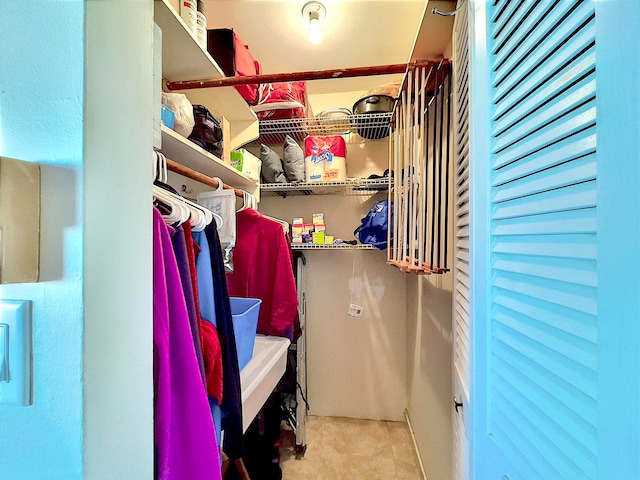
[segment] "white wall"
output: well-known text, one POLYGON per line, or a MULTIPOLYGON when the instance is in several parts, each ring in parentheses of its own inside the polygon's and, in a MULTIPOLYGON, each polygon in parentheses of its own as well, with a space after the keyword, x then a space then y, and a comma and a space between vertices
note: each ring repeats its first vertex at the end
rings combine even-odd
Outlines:
MULTIPOLYGON (((453 346, 453 323, 452 312, 454 223, 453 201, 449 202, 448 226, 449 238, 447 263, 452 272, 442 275, 433 275, 426 277, 407 276, 407 316, 408 404, 407 413, 414 431, 415 439, 425 472, 429 480, 449 480, 453 478, 453 427, 452 423, 453 403, 453 378, 452 374, 453 346)), ((442 55, 446 58, 452 58, 452 47, 450 42, 442 55)), ((454 195, 453 170, 450 172, 449 194, 454 195)), ((453 143, 453 133, 450 139, 453 143)))
POLYGON ((83 323, 82 288, 83 243, 82 218, 82 181, 84 34, 84 2, 78 0, 65 2, 43 1, 27 15, 13 2, 0 2, 0 141, 0 155, 41 164, 40 282, 0 286, 0 298, 33 301, 33 346, 34 402, 32 406, 0 405, 0 478, 15 480, 43 478, 50 480, 78 480, 82 478, 83 409, 82 356, 83 323))
POLYGON ((452 273, 441 276, 407 276, 407 337, 408 415, 412 426, 423 465, 429 480, 450 480, 452 476, 452 391, 452 273))
POLYGON ((149 479, 153 477, 153 451, 152 221, 152 76, 153 2, 141 0, 127 2, 126 7, 118 0, 86 1, 86 87, 84 165, 84 222, 85 242, 84 281, 84 360, 83 369, 84 391, 84 479, 149 479))
MULTIPOLYGON (((406 402, 405 311, 405 279, 402 273, 386 264, 386 252, 369 250, 355 251, 321 250, 304 252, 307 259, 306 277, 308 391, 311 414, 377 419, 402 420, 406 402), (361 305, 365 308, 360 319, 349 318, 346 313, 350 303, 361 305)), ((324 212, 328 234, 348 240, 353 239, 353 232, 375 200, 386 197, 385 193, 372 197, 331 195, 293 196, 286 198, 263 196, 260 206, 261 211, 291 222, 293 217, 301 216, 310 221, 313 213, 324 212)), ((387 167, 389 144, 385 141, 362 142, 355 135, 347 145, 347 167, 349 176, 367 176, 371 173, 382 173, 387 167)))

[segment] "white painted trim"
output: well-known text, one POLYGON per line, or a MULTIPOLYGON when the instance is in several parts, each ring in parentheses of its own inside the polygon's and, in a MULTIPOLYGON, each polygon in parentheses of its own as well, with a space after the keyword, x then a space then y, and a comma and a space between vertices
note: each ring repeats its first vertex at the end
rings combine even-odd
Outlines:
POLYGON ((417 442, 412 425, 410 420, 409 413, 407 409, 405 409, 404 412, 405 419, 409 429, 412 441, 414 447, 414 451, 418 460, 418 465, 420 469, 423 480, 427 480, 427 476, 424 467, 423 463, 418 447, 417 442))

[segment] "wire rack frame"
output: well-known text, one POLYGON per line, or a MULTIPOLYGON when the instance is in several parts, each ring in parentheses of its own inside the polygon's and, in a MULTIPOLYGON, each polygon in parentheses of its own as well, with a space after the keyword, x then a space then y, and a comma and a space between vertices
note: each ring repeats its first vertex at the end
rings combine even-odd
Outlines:
POLYGON ((279 183, 261 184, 260 189, 263 194, 276 194, 284 197, 289 196, 333 194, 341 194, 345 196, 372 195, 383 191, 387 191, 389 187, 389 178, 381 178, 379 179, 359 179, 343 182, 312 182, 290 183, 279 183))
POLYGON ((337 117, 322 117, 264 120, 259 120, 259 137, 248 145, 257 145, 262 144, 272 145, 283 144, 286 134, 298 141, 302 141, 307 136, 348 135, 354 134, 368 140, 374 140, 385 139, 389 136, 392 112, 377 113, 348 115, 337 117))
POLYGON ((291 244, 291 248, 294 250, 377 250, 373 245, 365 244, 358 244, 354 245, 348 244, 333 244, 325 245, 317 244, 304 243, 300 244, 291 244))

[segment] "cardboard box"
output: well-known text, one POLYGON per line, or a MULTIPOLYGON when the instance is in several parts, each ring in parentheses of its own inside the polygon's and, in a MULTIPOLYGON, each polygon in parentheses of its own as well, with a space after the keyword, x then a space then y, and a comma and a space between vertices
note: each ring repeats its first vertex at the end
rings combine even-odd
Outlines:
POLYGON ((256 157, 245 149, 241 148, 231 152, 231 156, 230 165, 239 171, 245 174, 257 182, 260 178, 261 160, 256 157))
POLYGON ((313 216, 312 222, 314 225, 317 224, 323 224, 325 223, 324 218, 324 214, 322 213, 314 213, 313 216))
POLYGON ((312 237, 313 244, 316 244, 321 245, 325 244, 325 235, 324 231, 320 232, 315 231, 317 232, 313 232, 312 237))
POLYGON ((326 230, 326 225, 324 224, 315 224, 314 227, 314 231, 319 232, 325 232, 326 230))
POLYGON ((302 235, 303 228, 302 224, 292 225, 292 243, 303 243, 303 233, 302 235))
POLYGON ((325 245, 333 245, 334 241, 334 236, 330 235, 325 235, 325 245))

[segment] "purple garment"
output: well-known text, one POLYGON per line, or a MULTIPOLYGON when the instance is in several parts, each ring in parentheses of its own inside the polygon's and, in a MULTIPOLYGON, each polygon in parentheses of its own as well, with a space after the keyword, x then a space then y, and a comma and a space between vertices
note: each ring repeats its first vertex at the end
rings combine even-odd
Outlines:
POLYGON ((163 480, 221 480, 220 457, 206 392, 200 375, 179 273, 168 229, 158 211, 154 208, 154 392, 155 414, 156 478, 163 480))

